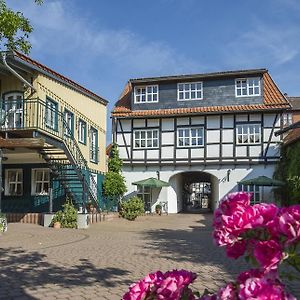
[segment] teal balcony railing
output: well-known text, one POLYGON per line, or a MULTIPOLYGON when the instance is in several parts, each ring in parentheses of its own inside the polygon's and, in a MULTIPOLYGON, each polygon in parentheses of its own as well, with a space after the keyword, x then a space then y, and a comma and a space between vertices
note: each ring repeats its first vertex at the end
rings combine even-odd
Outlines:
MULTIPOLYGON (((29 130, 34 130, 53 138, 54 138, 62 142, 68 152, 67 155, 74 168, 83 182, 83 190, 87 191, 89 198, 93 201, 95 205, 99 207, 101 206, 97 198, 98 186, 92 175, 86 176, 86 172, 91 173, 88 164, 87 160, 83 155, 78 144, 73 132, 66 121, 63 113, 58 110, 55 106, 40 99, 23 99, 21 100, 4 100, 0 102, 0 127, 2 131, 29 130)), ((98 162, 98 148, 93 150, 93 160, 98 162)))

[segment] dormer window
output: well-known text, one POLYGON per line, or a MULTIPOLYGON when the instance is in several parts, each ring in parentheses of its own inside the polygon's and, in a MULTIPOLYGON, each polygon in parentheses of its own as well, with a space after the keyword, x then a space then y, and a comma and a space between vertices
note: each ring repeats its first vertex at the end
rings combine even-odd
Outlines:
POLYGON ((178 101, 195 100, 199 100, 203 99, 203 86, 202 82, 194 82, 190 83, 178 83, 177 88, 177 97, 178 101))
POLYGON ((243 79, 236 79, 235 83, 236 97, 255 96, 259 96, 261 92, 260 91, 260 79, 258 78, 247 78, 243 79))
POLYGON ((158 85, 150 85, 148 86, 143 86, 135 87, 134 94, 134 102, 137 103, 147 103, 158 102, 158 85))

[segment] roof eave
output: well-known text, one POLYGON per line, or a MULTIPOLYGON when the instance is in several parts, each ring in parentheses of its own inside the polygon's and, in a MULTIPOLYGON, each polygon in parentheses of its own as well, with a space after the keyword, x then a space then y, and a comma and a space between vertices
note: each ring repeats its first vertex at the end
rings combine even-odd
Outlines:
POLYGON ((75 90, 80 93, 81 93, 97 102, 98 102, 106 106, 108 105, 109 101, 97 95, 97 96, 92 95, 76 86, 72 84, 65 81, 57 76, 46 71, 30 63, 23 60, 17 56, 18 55, 13 54, 13 59, 19 63, 34 70, 47 76, 75 90))

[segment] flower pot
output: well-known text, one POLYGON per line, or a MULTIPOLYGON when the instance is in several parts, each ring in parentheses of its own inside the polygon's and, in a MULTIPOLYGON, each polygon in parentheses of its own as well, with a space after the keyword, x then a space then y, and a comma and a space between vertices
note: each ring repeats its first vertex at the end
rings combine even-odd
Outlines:
POLYGON ((156 209, 156 214, 161 215, 161 211, 162 213, 161 209, 156 209))
POLYGON ((53 228, 57 229, 61 228, 61 223, 60 222, 56 222, 53 224, 53 228))

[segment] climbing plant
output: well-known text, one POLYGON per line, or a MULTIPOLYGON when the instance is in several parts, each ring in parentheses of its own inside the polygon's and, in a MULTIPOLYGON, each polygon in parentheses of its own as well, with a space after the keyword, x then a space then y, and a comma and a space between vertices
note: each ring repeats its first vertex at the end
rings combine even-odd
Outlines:
POLYGON ((285 186, 277 190, 277 197, 282 199, 283 205, 288 205, 298 203, 300 203, 300 141, 281 148, 281 162, 277 165, 274 177, 285 182, 285 186))

